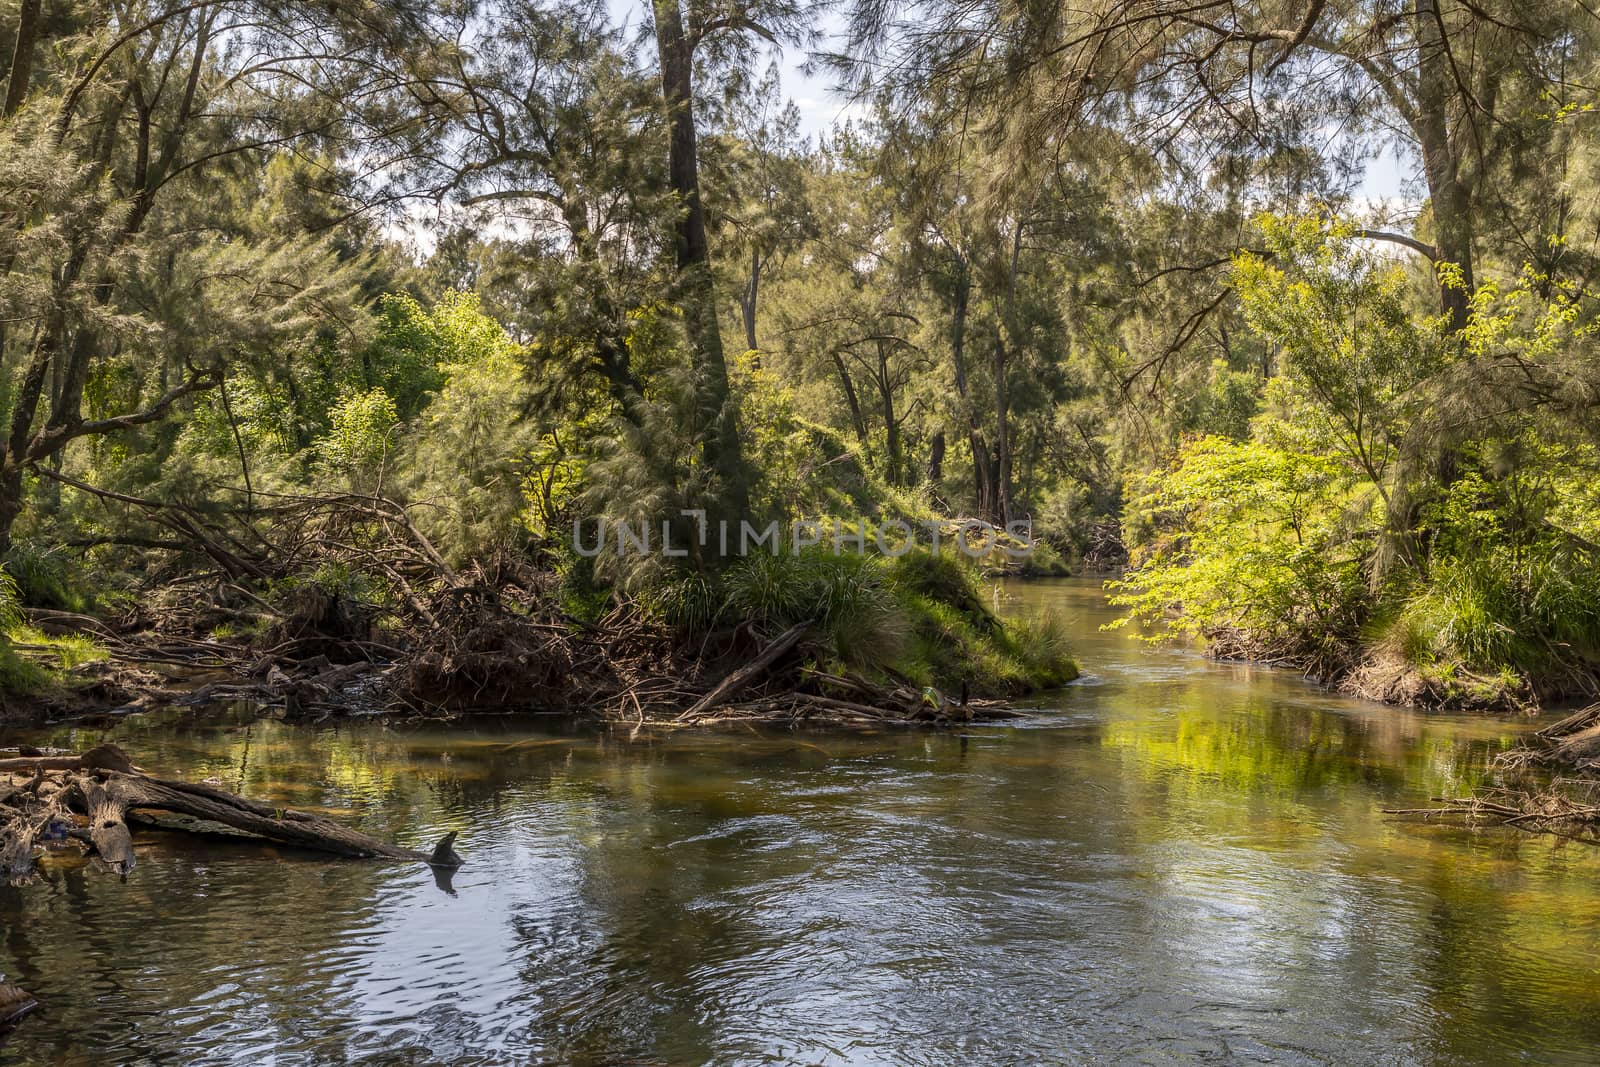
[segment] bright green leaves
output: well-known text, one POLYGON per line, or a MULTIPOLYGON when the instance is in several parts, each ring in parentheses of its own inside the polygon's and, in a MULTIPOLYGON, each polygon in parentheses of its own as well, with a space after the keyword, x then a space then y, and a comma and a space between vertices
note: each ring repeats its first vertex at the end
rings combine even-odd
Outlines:
POLYGON ((1400 265, 1356 244, 1338 223, 1268 217, 1261 219, 1269 255, 1243 253, 1233 260, 1232 280, 1251 329, 1278 347, 1281 365, 1267 392, 1281 426, 1299 447, 1341 454, 1377 486, 1385 483, 1403 437, 1426 403, 1421 384, 1445 363, 1442 320, 1414 315, 1410 302, 1410 282, 1400 265))
POLYGON ((320 458, 329 470, 349 477, 354 486, 369 492, 377 487, 370 483, 377 478, 388 455, 394 446, 393 435, 399 424, 395 402, 382 388, 374 388, 363 392, 349 394, 329 411, 330 431, 319 444, 320 458))
POLYGON ((1123 580, 1110 583, 1112 602, 1130 611, 1118 626, 1137 619, 1157 627, 1150 635, 1213 637, 1238 632, 1275 643, 1328 642, 1353 636, 1362 588, 1361 551, 1346 542, 1348 515, 1363 508, 1361 494, 1341 464, 1330 458, 1293 452, 1256 442, 1239 443, 1209 436, 1187 442, 1171 469, 1155 473, 1142 483, 1127 509, 1127 539, 1134 545, 1133 568, 1123 580))

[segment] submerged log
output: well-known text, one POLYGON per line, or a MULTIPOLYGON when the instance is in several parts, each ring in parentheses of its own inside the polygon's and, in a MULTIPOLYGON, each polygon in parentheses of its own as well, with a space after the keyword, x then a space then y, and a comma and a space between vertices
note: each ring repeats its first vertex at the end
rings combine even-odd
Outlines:
POLYGON ((116 745, 104 744, 75 755, 28 756, 0 759, 0 772, 11 771, 49 771, 108 770, 131 772, 135 769, 126 753, 116 745))

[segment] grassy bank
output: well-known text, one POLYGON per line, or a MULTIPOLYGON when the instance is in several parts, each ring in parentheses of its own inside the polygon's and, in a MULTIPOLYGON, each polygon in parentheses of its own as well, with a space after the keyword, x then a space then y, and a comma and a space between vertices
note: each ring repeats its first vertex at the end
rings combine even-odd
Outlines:
POLYGON ((899 557, 859 554, 836 554, 820 546, 796 555, 755 555, 739 561, 717 576, 683 575, 645 589, 640 599, 689 641, 701 641, 710 633, 746 626, 774 634, 802 622, 812 622, 818 638, 813 646, 822 668, 850 670, 882 682, 901 681, 954 693, 965 689, 975 695, 1002 697, 1065 684, 1079 674, 1061 626, 1051 616, 1018 620, 1001 619, 984 600, 975 568, 949 554, 917 549, 899 557))

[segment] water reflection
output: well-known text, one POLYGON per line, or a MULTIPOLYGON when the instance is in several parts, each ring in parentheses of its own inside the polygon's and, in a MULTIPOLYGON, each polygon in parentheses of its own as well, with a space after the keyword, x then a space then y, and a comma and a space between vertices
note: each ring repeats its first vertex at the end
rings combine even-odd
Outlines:
POLYGON ((114 737, 143 764, 214 779, 267 801, 320 809, 417 846, 456 828, 467 864, 443 893, 428 870, 330 862, 288 852, 143 835, 137 874, 124 884, 77 863, 50 864, 44 885, 0 892, 0 968, 47 1003, 4 1050, 19 1062, 333 1062, 786 1063, 1149 1062, 1201 1056, 1271 1062, 1590 1060, 1600 1045, 1600 983, 1595 982, 1600 853, 1546 837, 1390 822, 1379 807, 1472 788, 1512 730, 1497 721, 1421 715, 1331 698, 1288 676, 1153 650, 1096 628, 1108 616, 1092 585, 1071 582, 1013 588, 1015 611, 1050 603, 1071 613, 1088 676, 1019 726, 937 734, 694 735, 636 743, 548 724, 489 720, 440 728, 354 726, 311 734, 236 714, 206 721, 145 717, 103 731, 59 730, 42 740, 72 747, 114 737))

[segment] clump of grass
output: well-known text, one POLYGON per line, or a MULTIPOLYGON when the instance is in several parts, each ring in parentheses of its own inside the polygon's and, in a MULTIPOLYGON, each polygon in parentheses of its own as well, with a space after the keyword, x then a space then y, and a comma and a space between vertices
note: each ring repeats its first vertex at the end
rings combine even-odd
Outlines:
POLYGON ((24 541, 14 544, 4 557, 4 568, 12 578, 18 603, 28 606, 69 611, 82 611, 85 599, 69 584, 67 562, 59 550, 33 542, 24 541))
POLYGON ((896 657, 905 632, 904 619, 889 584, 887 570, 879 557, 810 550, 794 555, 754 555, 738 562, 723 575, 724 599, 720 617, 749 622, 770 630, 786 629, 801 622, 811 621, 824 636, 839 660, 857 666, 870 666, 896 657))
POLYGON ((1537 547, 1518 556, 1503 548, 1467 558, 1450 558, 1437 561, 1427 584, 1405 591, 1397 609, 1384 614, 1374 636, 1377 653, 1415 675, 1415 682, 1439 695, 1436 701, 1458 707, 1513 705, 1529 692, 1552 695, 1580 689, 1600 668, 1600 570, 1567 550, 1537 547))
POLYGON ((68 672, 87 663, 106 658, 107 652, 91 639, 81 634, 51 635, 25 623, 22 608, 22 599, 17 581, 6 568, 0 568, 0 693, 10 696, 30 696, 61 688, 69 682, 68 672), (18 644, 30 646, 29 655, 24 655, 16 648, 18 644))
POLYGON ((36 694, 50 688, 50 677, 43 667, 21 657, 7 642, 0 645, 0 692, 8 696, 20 696, 36 694))
POLYGON ((949 606, 963 616, 967 622, 985 632, 993 632, 999 627, 998 619, 984 602, 979 586, 975 567, 950 554, 917 549, 893 560, 891 567, 892 580, 903 596, 920 597, 932 602, 949 606))
POLYGON ((1006 644, 1009 652, 1023 667, 1031 684, 1041 688, 1055 688, 1074 680, 1081 673, 1071 651, 1071 644, 1064 620, 1057 614, 1047 613, 1008 621, 1005 626, 1006 644))
POLYGON ((48 657, 52 666, 65 670, 70 670, 88 663, 106 659, 109 655, 106 649, 91 638, 81 633, 65 634, 48 634, 32 626, 20 625, 11 628, 8 632, 8 640, 42 650, 38 654, 48 657))
POLYGON ((756 554, 738 561, 717 577, 686 573, 661 576, 638 595, 639 601, 686 637, 746 624, 771 635, 806 621, 814 625, 827 659, 886 681, 903 680, 955 691, 965 684, 973 694, 1001 695, 1060 685, 1078 675, 1060 623, 1048 619, 1002 622, 985 604, 974 567, 956 557, 918 549, 894 558, 874 554, 838 553, 821 546, 796 554, 756 554))

